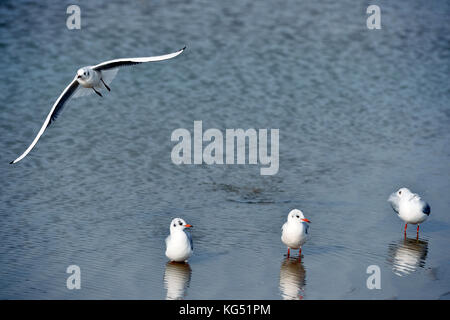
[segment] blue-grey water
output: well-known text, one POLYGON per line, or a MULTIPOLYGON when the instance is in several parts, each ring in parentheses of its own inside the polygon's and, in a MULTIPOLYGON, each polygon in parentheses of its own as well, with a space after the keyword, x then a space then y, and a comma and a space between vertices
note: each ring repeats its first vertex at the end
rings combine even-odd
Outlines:
POLYGON ((0 94, 2 98, 0 124, 0 299, 179 299, 450 299, 450 143, 450 4, 447 0, 425 1, 240 1, 76 1, 81 9, 81 30, 66 29, 66 8, 74 1, 2 1, 0 5, 0 94), (261 177, 259 165, 174 165, 171 160, 171 132, 180 127, 192 131, 195 120, 203 120, 203 129, 216 128, 224 132, 229 128, 280 129, 280 166, 277 175, 261 177), (8 165, 29 146, 55 100, 74 76, 77 68, 114 58, 156 55, 174 52, 185 45, 189 48, 181 55, 172 60, 122 69, 102 99, 96 95, 71 100, 28 156, 16 165, 8 165), (417 241, 414 225, 408 228, 407 240, 402 235, 403 224, 386 201, 390 193, 405 185, 431 204, 431 215, 422 227, 417 241), (280 242, 281 228, 290 209, 300 208, 311 221, 311 240, 304 245, 302 261, 285 259, 286 247, 280 242), (179 216, 191 223, 195 250, 188 265, 167 265, 164 242, 172 218, 179 216), (382 30, 368 30, 366 8, 371 4, 380 5, 382 30), (81 290, 67 290, 67 266, 78 265, 81 270, 81 290), (381 289, 368 290, 366 269, 374 264, 380 267, 381 289))

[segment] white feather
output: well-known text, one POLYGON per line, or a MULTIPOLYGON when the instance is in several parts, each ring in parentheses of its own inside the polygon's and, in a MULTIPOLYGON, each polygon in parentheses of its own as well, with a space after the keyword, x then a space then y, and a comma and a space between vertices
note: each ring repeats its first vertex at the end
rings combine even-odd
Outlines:
POLYGON ((73 95, 72 97, 75 98, 77 98, 90 95, 95 93, 95 91, 91 88, 85 88, 81 86, 79 86, 77 90, 73 95))
POLYGON ((109 85, 116 76, 119 70, 119 68, 113 68, 115 69, 103 70, 101 72, 101 76, 104 82, 108 85, 109 85))

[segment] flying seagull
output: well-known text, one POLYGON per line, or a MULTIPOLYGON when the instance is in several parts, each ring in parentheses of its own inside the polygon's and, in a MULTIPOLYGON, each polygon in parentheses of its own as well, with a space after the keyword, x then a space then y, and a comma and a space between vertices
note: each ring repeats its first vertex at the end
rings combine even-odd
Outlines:
POLYGON ((87 66, 79 69, 75 77, 58 98, 52 107, 44 123, 33 141, 23 154, 13 161, 10 162, 10 165, 16 163, 23 159, 34 147, 48 126, 56 119, 71 96, 78 97, 95 93, 101 97, 103 96, 98 89, 105 88, 110 91, 109 83, 113 80, 117 73, 119 67, 134 65, 142 63, 160 61, 170 59, 175 57, 182 53, 186 47, 176 52, 164 55, 149 57, 129 58, 117 59, 103 62, 94 66, 87 66))

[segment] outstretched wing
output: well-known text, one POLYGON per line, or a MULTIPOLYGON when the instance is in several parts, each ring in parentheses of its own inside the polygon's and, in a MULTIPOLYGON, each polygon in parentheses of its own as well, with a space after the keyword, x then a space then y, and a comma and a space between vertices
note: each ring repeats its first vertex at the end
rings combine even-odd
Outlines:
POLYGON ((93 67, 94 70, 100 71, 112 69, 117 68, 124 66, 128 66, 143 63, 160 61, 170 59, 175 57, 182 53, 186 47, 176 52, 164 55, 150 57, 130 58, 117 59, 103 62, 93 67))
POLYGON ((9 163, 12 164, 16 163, 23 159, 33 148, 46 129, 50 124, 50 123, 56 119, 62 110, 65 104, 70 97, 76 90, 78 87, 78 82, 75 77, 70 84, 66 87, 62 93, 58 98, 52 107, 45 121, 37 135, 33 141, 23 154, 13 161, 9 163))

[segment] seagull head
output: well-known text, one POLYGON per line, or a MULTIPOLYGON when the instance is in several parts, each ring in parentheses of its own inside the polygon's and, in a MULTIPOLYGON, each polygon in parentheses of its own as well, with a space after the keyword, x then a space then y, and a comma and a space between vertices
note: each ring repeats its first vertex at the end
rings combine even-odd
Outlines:
POLYGON ((395 192, 394 192, 389 196, 388 201, 391 205, 394 210, 398 213, 401 200, 405 199, 408 200, 414 195, 408 188, 402 187, 404 188, 401 188, 395 192))
POLYGON ((90 70, 88 68, 84 67, 79 69, 78 68, 77 75, 77 79, 81 79, 84 80, 90 77, 90 70))
POLYGON ((302 211, 297 209, 294 209, 289 213, 288 218, 288 222, 291 223, 291 222, 300 223, 304 222, 311 223, 311 221, 305 218, 303 213, 302 211))
POLYGON ((176 232, 178 231, 182 231, 186 228, 192 228, 193 226, 189 224, 186 223, 185 220, 184 220, 180 218, 176 218, 174 219, 173 219, 170 225, 170 233, 176 232))
POLYGON ((394 195, 400 199, 406 198, 407 199, 412 198, 410 197, 414 194, 407 188, 403 187, 404 188, 400 188, 394 195))

